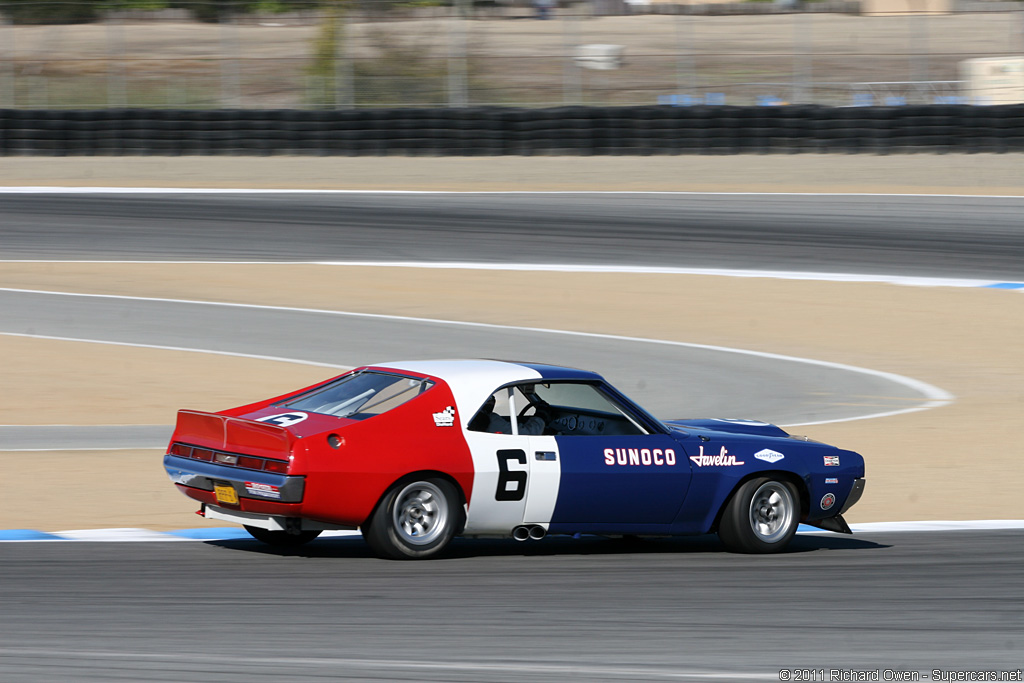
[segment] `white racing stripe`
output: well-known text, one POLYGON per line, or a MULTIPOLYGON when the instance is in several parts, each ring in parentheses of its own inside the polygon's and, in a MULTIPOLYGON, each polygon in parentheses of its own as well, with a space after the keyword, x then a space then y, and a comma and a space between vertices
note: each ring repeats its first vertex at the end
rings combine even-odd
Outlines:
MULTIPOLYGON (((508 330, 606 340, 662 345, 713 351, 817 366, 867 375, 895 383, 921 394, 925 402, 915 406, 889 411, 838 419, 781 425, 787 427, 816 425, 888 417, 922 411, 947 405, 956 399, 951 393, 922 381, 893 373, 839 363, 737 348, 630 336, 523 326, 518 326, 394 315, 293 307, 167 298, 85 293, 13 288, 0 288, 1 291, 59 296, 170 303, 262 310, 270 310, 373 319, 401 321, 483 329, 508 330)), ((267 357, 272 360, 289 360, 281 358, 267 357)), ((227 355, 243 355, 221 352, 227 355)), ((20 334, 29 338, 34 335, 20 334)))

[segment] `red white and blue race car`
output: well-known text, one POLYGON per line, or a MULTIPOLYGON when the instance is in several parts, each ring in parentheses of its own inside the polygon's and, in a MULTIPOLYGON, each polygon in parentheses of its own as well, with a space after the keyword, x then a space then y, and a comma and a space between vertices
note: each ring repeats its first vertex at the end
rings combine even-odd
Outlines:
POLYGON ((777 552, 787 545, 801 522, 825 529, 850 533, 841 515, 862 496, 865 463, 859 454, 791 435, 765 422, 714 419, 659 421, 592 372, 548 365, 481 360, 439 360, 367 366, 283 396, 216 413, 182 410, 163 464, 182 493, 202 503, 201 514, 211 519, 240 523, 258 540, 277 545, 299 545, 330 529, 359 529, 376 554, 393 559, 423 558, 438 554, 454 536, 491 536, 538 540, 547 534, 682 535, 717 532, 728 550, 753 553, 777 552))

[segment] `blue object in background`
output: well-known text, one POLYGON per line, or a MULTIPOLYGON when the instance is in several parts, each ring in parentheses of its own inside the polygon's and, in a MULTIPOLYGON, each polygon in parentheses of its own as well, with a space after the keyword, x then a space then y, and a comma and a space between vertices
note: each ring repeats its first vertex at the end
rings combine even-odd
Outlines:
POLYGON ((681 106, 690 106, 701 103, 699 99, 690 95, 682 94, 672 94, 668 95, 658 95, 658 105, 681 106))

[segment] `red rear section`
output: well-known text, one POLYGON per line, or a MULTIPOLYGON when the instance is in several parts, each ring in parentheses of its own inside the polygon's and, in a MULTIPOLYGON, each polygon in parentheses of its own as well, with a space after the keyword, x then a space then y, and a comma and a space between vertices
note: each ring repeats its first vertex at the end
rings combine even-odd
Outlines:
MULTIPOLYGON (((284 504, 242 497, 242 510, 296 516, 347 525, 362 525, 391 485, 408 475, 425 476, 448 475, 469 499, 474 475, 473 460, 462 432, 453 394, 445 382, 435 379, 435 387, 387 412, 360 421, 310 412, 303 420, 287 427, 256 421, 283 411, 268 400, 218 413, 180 410, 172 442, 180 445, 172 454, 225 467, 225 479, 242 479, 248 469, 306 478, 302 502, 290 505, 287 513, 278 511, 284 504)), ((188 488, 185 495, 213 504, 212 492, 188 488)))
POLYGON ((212 413, 188 410, 179 410, 177 424, 172 440, 198 446, 203 446, 211 449, 249 454, 260 457, 287 460, 292 453, 294 437, 285 428, 270 424, 212 413))
POLYGON ((446 384, 438 380, 434 387, 420 396, 383 414, 360 421, 351 421, 336 433, 344 438, 339 448, 330 447, 325 434, 301 439, 296 445, 296 457, 304 463, 303 470, 293 469, 292 474, 307 474, 306 495, 303 506, 303 516, 346 524, 361 525, 371 514, 376 504, 392 484, 409 474, 439 472, 451 477, 468 498, 472 490, 474 471, 472 458, 456 413, 453 426, 439 426, 433 415, 455 407, 454 397, 446 384))

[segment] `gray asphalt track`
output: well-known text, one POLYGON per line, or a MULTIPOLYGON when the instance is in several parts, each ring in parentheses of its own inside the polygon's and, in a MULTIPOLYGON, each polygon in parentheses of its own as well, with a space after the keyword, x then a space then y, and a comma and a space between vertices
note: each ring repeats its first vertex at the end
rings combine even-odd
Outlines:
POLYGON ((297 551, 277 552, 252 541, 201 543, 0 543, 0 678, 7 682, 129 680, 213 682, 292 680, 565 681, 612 680, 778 680, 779 669, 1016 670, 1024 664, 1024 532, 869 533, 856 537, 800 536, 787 553, 770 557, 725 554, 713 537, 635 542, 593 538, 547 540, 527 545, 509 541, 457 541, 445 559, 415 563, 372 559, 361 539, 319 540, 297 551))
POLYGON ((0 259, 358 260, 371 259, 450 261, 461 260, 772 269, 1024 280, 1024 198, 658 194, 585 195, 581 194, 285 194, 269 192, 243 195, 174 194, 0 195, 0 259))
MULTIPOLYGON (((345 315, 6 291, 0 291, 0 332, 113 341, 289 358, 351 367, 390 360, 448 357, 484 357, 541 361, 595 369, 660 418, 733 417, 762 419, 786 425, 893 411, 924 403, 920 392, 887 379, 837 368, 696 348, 613 339, 345 315)), ((165 447, 167 430, 101 426, 96 428, 0 427, 0 449, 165 447)), ((189 407, 216 410, 231 407, 207 405, 199 394, 189 407)), ((56 396, 52 408, 55 421, 60 421, 60 400, 56 396)), ((111 426, 120 422, 114 413, 105 422, 111 426)), ((325 367, 325 378, 338 373, 325 367)))

